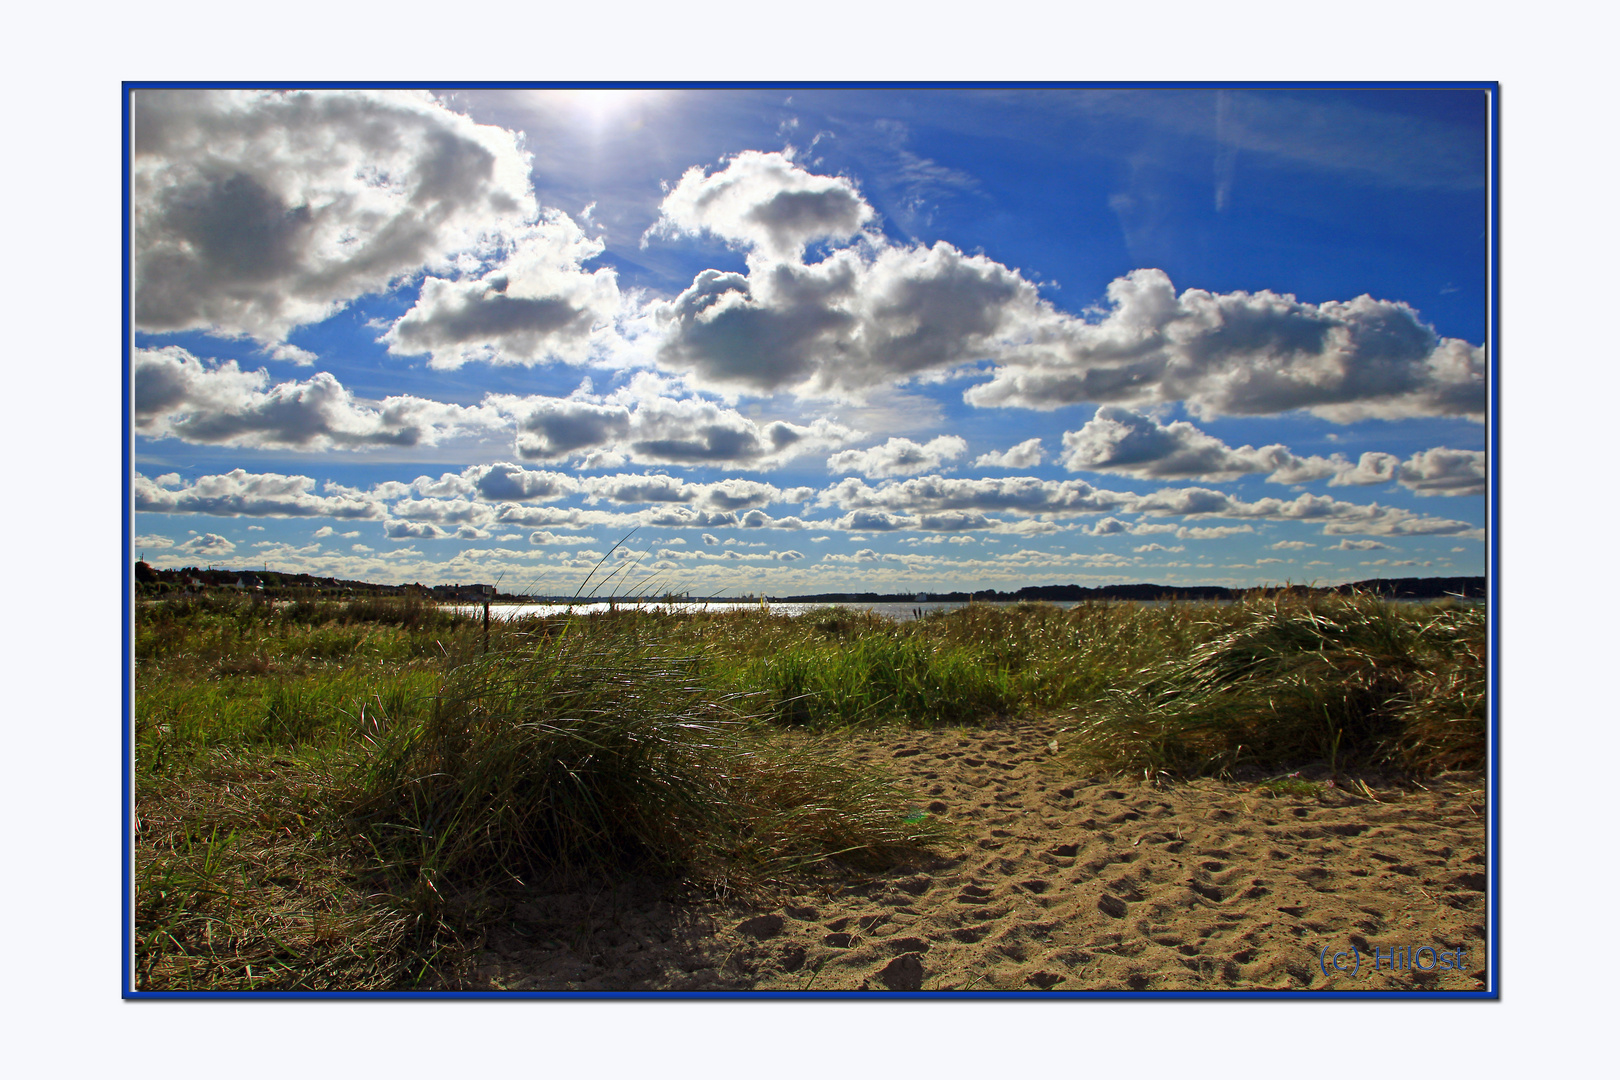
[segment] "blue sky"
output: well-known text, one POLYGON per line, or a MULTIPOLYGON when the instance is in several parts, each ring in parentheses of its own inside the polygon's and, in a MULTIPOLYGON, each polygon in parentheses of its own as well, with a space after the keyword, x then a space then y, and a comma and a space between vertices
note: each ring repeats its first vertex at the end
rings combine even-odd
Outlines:
POLYGON ((628 581, 703 594, 950 590, 1062 583, 1253 584, 1484 573, 1488 101, 1482 89, 809 88, 548 90, 429 87, 416 91, 137 91, 134 128, 136 550, 156 566, 260 567, 386 582, 502 581, 504 587, 566 592, 627 532, 628 581))

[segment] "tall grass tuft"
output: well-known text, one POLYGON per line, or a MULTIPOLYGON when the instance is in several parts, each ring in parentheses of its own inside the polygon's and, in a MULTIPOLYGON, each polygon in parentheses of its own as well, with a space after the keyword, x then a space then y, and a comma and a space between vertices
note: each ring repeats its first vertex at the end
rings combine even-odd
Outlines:
POLYGON ((1135 682, 1111 689, 1078 726, 1084 755, 1110 768, 1159 770, 1191 775, 1227 772, 1242 765, 1268 769, 1318 763, 1330 768, 1373 767, 1426 772, 1441 768, 1479 768, 1484 764, 1484 612, 1477 607, 1410 612, 1368 594, 1299 597, 1283 594, 1231 606, 1207 627, 1207 638, 1186 653, 1145 667, 1135 682))
POLYGON ((590 617, 588 631, 505 635, 501 649, 451 666, 423 717, 381 729, 357 774, 354 809, 375 836, 413 902, 435 909, 451 889, 466 890, 563 874, 640 868, 724 887, 770 877, 836 854, 849 861, 873 860, 938 835, 937 824, 905 822, 903 798, 876 777, 796 753, 748 725, 730 700, 705 687, 692 660, 644 634, 638 618, 590 617))

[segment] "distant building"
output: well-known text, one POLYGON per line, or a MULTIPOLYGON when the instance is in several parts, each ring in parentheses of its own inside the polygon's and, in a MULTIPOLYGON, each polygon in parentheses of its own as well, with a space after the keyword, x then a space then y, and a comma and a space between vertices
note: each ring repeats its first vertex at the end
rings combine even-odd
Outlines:
POLYGON ((439 585, 432 588, 431 593, 436 600, 447 601, 464 601, 479 602, 493 599, 497 593, 494 586, 482 584, 458 585, 439 585))

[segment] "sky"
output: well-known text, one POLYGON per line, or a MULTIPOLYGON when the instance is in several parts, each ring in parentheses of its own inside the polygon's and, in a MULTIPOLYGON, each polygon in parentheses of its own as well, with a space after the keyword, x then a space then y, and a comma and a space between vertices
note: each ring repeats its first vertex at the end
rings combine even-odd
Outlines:
POLYGON ((1477 87, 469 89, 449 86, 409 90, 136 90, 132 109, 134 549, 152 565, 266 569, 390 583, 500 582, 502 590, 570 594, 606 555, 621 590, 711 595, 949 591, 1066 583, 1261 584, 1484 574, 1488 280, 1487 93, 1477 87))

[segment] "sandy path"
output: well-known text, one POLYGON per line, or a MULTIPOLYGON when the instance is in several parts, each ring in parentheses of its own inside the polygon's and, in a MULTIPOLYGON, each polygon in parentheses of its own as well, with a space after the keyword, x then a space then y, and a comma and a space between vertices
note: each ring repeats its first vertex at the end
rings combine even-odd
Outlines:
POLYGON ((883 766, 919 796, 918 805, 959 825, 960 840, 909 866, 827 892, 787 897, 769 908, 670 903, 648 887, 536 896, 490 933, 473 982, 478 988, 537 990, 824 990, 1483 989, 1486 964, 1484 792, 1479 774, 1453 774, 1414 790, 1371 785, 1376 800, 1336 789, 1323 797, 1269 797, 1244 784, 1211 781, 1155 786, 1140 781, 1078 780, 1051 748, 1062 736, 1054 723, 1009 721, 988 728, 887 732, 829 744, 856 759, 883 766))

